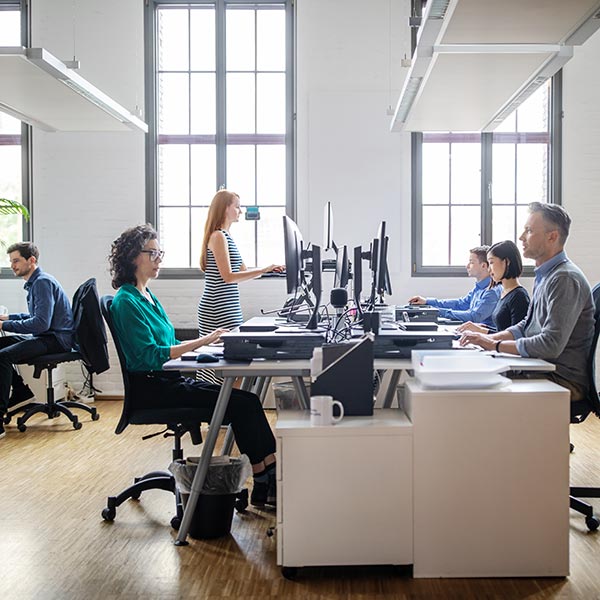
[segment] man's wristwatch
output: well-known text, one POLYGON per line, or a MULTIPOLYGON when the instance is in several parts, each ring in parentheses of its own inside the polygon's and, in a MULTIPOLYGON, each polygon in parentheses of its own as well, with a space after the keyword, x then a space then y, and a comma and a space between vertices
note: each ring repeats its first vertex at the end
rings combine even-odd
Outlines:
POLYGON ((495 346, 495 350, 496 352, 500 352, 500 345, 502 341, 501 339, 500 341, 496 342, 495 346))

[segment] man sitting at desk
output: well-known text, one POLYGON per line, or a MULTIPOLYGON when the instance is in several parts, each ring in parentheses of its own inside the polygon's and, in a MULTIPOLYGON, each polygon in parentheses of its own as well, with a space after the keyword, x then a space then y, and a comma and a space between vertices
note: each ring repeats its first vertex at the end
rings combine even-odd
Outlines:
POLYGON ((594 306, 590 285, 581 270, 567 258, 564 248, 569 232, 571 218, 561 206, 534 202, 529 205, 530 212, 520 239, 522 243, 524 256, 535 260, 535 279, 533 297, 526 317, 519 323, 501 332, 491 335, 465 331, 460 341, 462 345, 473 343, 487 350, 494 350, 529 357, 543 359, 556 364, 556 372, 546 374, 547 378, 570 390, 572 403, 585 400, 588 390, 587 360, 591 348, 594 326, 594 306))
POLYGON ((500 296, 501 286, 494 285, 489 274, 489 264, 487 258, 488 246, 480 246, 470 250, 469 260, 466 266, 468 276, 476 278, 476 283, 473 289, 465 296, 461 298, 440 300, 435 298, 425 298, 421 296, 414 296, 408 300, 412 304, 426 304, 433 307, 439 308, 441 317, 463 322, 470 321, 492 327, 494 326, 492 316, 500 296))
POLYGON ((29 313, 8 314, 0 316, 0 329, 17 334, 0 338, 0 438, 5 435, 1 419, 6 411, 13 411, 27 404, 34 395, 14 368, 12 363, 21 363, 41 355, 69 351, 72 345, 73 331, 73 317, 70 303, 63 289, 54 277, 42 271, 38 264, 39 252, 36 246, 30 242, 12 244, 7 250, 11 268, 16 276, 24 279, 29 313))

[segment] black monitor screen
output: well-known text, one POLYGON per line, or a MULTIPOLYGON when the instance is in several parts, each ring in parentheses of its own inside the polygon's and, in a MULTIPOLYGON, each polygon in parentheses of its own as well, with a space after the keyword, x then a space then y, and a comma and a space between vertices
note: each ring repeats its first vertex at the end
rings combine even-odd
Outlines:
POLYGON ((349 265, 347 248, 345 245, 338 248, 336 261, 336 265, 334 283, 334 287, 341 287, 345 288, 348 284, 349 278, 349 265))
POLYGON ((288 294, 296 293, 302 283, 302 264, 303 266, 302 250, 303 242, 301 233, 295 222, 287 216, 283 216, 284 242, 286 270, 287 290, 288 294))
POLYGON ((322 250, 326 251, 334 248, 333 235, 333 213, 332 209, 331 202, 327 202, 324 208, 323 223, 324 227, 323 232, 323 246, 322 250))

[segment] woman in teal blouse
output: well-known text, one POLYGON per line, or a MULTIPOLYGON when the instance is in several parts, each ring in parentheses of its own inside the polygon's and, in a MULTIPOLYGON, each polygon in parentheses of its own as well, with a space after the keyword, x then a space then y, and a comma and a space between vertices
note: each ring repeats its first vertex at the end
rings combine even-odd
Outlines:
MULTIPOLYGON (((146 407, 170 405, 183 407, 206 408, 206 422, 210 421, 219 392, 219 386, 183 377, 179 372, 162 372, 162 365, 169 360, 217 340, 225 330, 219 329, 197 339, 179 343, 175 337, 175 331, 161 304, 148 287, 148 282, 158 276, 163 254, 159 246, 156 231, 148 224, 127 229, 112 245, 110 260, 113 289, 117 289, 110 311, 125 356, 126 368, 130 375, 132 401, 146 407)), ((233 389, 223 422, 231 424, 239 450, 249 456, 255 478, 250 502, 256 506, 275 503, 275 440, 258 397, 250 392, 233 389)))

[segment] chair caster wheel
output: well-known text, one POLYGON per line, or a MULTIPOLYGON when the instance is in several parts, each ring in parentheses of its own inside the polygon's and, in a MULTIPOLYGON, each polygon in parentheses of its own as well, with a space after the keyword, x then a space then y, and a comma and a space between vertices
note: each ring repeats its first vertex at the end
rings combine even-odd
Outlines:
POLYGON ((595 516, 590 516, 592 517, 586 517, 586 526, 588 527, 589 531, 595 531, 599 528, 600 524, 600 520, 595 516))
POLYGON ((173 529, 177 531, 179 530, 181 523, 181 518, 177 516, 176 516, 171 519, 170 524, 173 529))
POLYGON ((98 421, 100 417, 100 414, 97 412, 93 412, 91 416, 92 420, 94 421, 98 421))
POLYGON ((5 418, 4 416, 3 423, 5 424, 9 424, 11 421, 11 416, 6 416, 5 418))
POLYGON ((110 522, 114 521, 116 514, 116 510, 107 507, 103 509, 101 514, 103 519, 110 522))
POLYGON ((266 532, 267 537, 273 537, 275 532, 275 528, 273 527, 269 527, 266 532))
POLYGON ((296 578, 298 569, 296 568, 298 567, 282 567, 281 570, 282 576, 286 579, 290 580, 294 580, 296 578))
POLYGON ((81 422, 77 421, 76 421, 74 422, 73 423, 73 428, 76 430, 78 430, 82 428, 82 426, 81 422))
POLYGON ((248 492, 247 487, 237 494, 236 500, 234 506, 236 511, 241 513, 245 512, 248 505, 248 492))
POLYGON ((27 428, 27 426, 23 424, 18 424, 17 427, 20 432, 25 432, 27 428))

